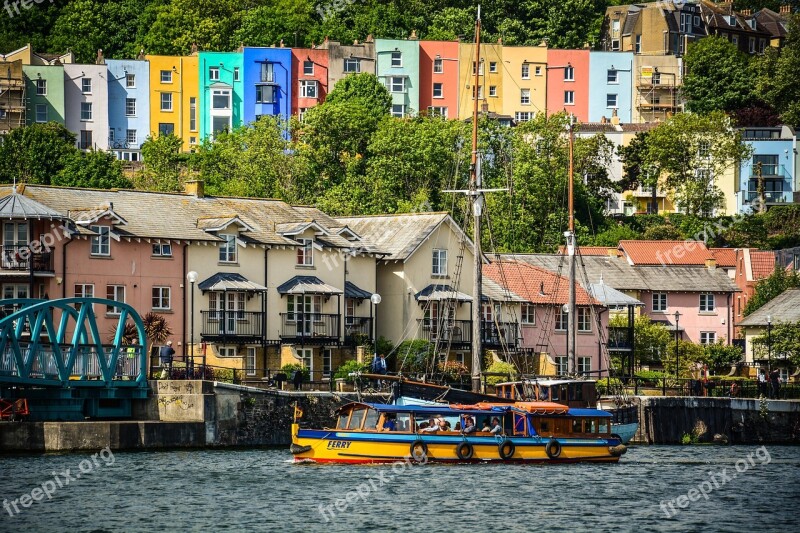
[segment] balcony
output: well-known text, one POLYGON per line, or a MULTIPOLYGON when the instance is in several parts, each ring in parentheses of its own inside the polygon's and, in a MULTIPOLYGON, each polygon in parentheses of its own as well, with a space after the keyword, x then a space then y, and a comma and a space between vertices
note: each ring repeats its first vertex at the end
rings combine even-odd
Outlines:
POLYGON ((344 328, 344 344, 347 346, 357 346, 373 340, 372 331, 373 317, 354 317, 346 316, 344 328))
POLYGON ((263 325, 264 313, 260 312, 213 310, 201 310, 202 325, 201 330, 201 337, 204 341, 208 341, 224 343, 231 342, 244 343, 248 342, 253 343, 262 341, 264 333, 263 325))
POLYGON ((340 339, 340 315, 336 314, 306 313, 281 313, 281 342, 296 344, 325 344, 338 343, 340 339))
POLYGON ((608 335, 607 346, 610 351, 630 351, 633 347, 633 340, 631 337, 631 330, 626 327, 608 327, 608 335))
POLYGON ((514 348, 518 345, 519 329, 517 322, 505 322, 481 321, 482 344, 486 348, 514 348))
MULTIPOLYGON (((790 191, 765 191, 764 196, 767 204, 781 204, 792 203, 793 199, 793 193, 790 191)), ((746 197, 746 203, 751 203, 759 197, 759 193, 757 191, 749 190, 746 197)))
POLYGON ((459 320, 429 319, 425 319, 418 319, 419 329, 419 338, 434 343, 438 342, 441 344, 449 342, 451 348, 462 349, 471 346, 472 320, 459 320))
POLYGON ((23 245, 3 245, 2 254, 0 257, 0 268, 3 270, 25 272, 45 272, 50 273, 54 272, 53 263, 52 252, 46 251, 34 252, 28 244, 23 245))

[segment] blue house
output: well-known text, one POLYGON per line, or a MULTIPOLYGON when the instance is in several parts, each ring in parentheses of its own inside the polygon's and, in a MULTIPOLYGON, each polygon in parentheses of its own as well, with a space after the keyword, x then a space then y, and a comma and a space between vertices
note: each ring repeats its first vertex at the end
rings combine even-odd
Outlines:
POLYGON ((738 186, 736 192, 738 212, 747 212, 758 209, 760 193, 759 184, 763 184, 763 196, 767 209, 772 206, 792 203, 797 189, 795 184, 796 170, 797 139, 792 128, 786 125, 774 127, 749 127, 742 130, 743 140, 754 149, 753 155, 741 163, 738 186))
POLYGON ((263 115, 280 116, 287 121, 291 113, 292 92, 292 56, 291 49, 287 48, 245 47, 243 53, 244 87, 244 105, 243 120, 245 124, 253 122, 263 115))
POLYGON ((632 119, 632 74, 633 52, 613 52, 591 51, 589 57, 589 107, 588 112, 589 122, 601 122, 603 117, 608 119, 616 115, 621 123, 630 123, 632 119))
POLYGON ((108 73, 108 91, 109 149, 120 159, 128 161, 139 161, 141 144, 145 141, 150 131, 150 101, 149 62, 141 60, 110 60, 106 61, 108 73))

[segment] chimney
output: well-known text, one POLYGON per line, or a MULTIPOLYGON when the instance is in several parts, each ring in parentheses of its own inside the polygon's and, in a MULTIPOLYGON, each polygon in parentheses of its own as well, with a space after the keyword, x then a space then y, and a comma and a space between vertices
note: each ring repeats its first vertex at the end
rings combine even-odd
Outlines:
POLYGON ((418 39, 417 35, 416 30, 412 30, 411 34, 410 35, 409 40, 416 40, 418 39))
POLYGON ((141 48, 139 53, 137 57, 137 60, 145 60, 145 52, 143 48, 141 48))
POLYGON ((613 114, 610 121, 612 125, 616 125, 615 126, 620 124, 620 119, 616 114, 613 114))
POLYGON ((750 9, 744 9, 740 11, 741 15, 745 17, 748 17, 752 15, 752 10, 750 9))
POLYGON ((279 43, 279 47, 282 48, 286 47, 285 46, 284 44, 284 40, 282 38, 279 43))
POLYGON ((602 116, 600 122, 601 124, 605 124, 608 123, 608 119, 604 116, 602 116))
POLYGON ((544 296, 546 295, 544 289, 544 282, 542 281, 540 281, 540 285, 539 294, 540 296, 544 296))
POLYGON ((371 34, 369 34, 366 39, 365 42, 368 43, 373 43, 374 41, 373 35, 371 34))
POLYGON ((193 42, 191 46, 191 50, 190 54, 193 55, 197 55, 198 53, 198 46, 196 42, 193 42))
POLYGON ((619 257, 619 249, 617 248, 611 248, 607 250, 607 255, 610 257, 615 257, 613 258, 619 257))
POLYGON ((489 106, 487 102, 483 102, 481 105, 481 112, 484 113, 488 113, 489 109, 489 106))
POLYGON ((705 260, 705 265, 708 270, 715 270, 716 268, 716 261, 714 258, 710 258, 705 260))
POLYGON ((503 43, 502 37, 501 37, 497 39, 497 44, 498 44, 502 45, 503 43))
POLYGON ((186 194, 194 196, 198 198, 204 198, 204 180, 190 180, 185 182, 184 188, 186 194))
POLYGON ((353 41, 353 45, 356 46, 354 45, 359 45, 359 41, 357 39, 353 41))
POLYGON ((101 65, 105 64, 104 56, 103 53, 102 49, 98 49, 97 53, 96 62, 97 65, 101 65))
POLYGON ((791 12, 791 6, 789 5, 781 5, 779 9, 779 13, 782 15, 789 15, 791 12))

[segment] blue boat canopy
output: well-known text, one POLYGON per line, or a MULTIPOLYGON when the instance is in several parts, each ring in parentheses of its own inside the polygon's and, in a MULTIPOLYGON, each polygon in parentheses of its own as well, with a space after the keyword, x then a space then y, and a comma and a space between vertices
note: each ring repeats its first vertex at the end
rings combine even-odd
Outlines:
MULTIPOLYGON (((338 409, 342 411, 360 406, 371 408, 379 412, 392 413, 409 413, 429 415, 467 414, 478 415, 495 415, 511 412, 528 413, 524 409, 520 409, 512 404, 504 405, 497 405, 490 408, 468 408, 464 406, 455 407, 448 405, 395 405, 360 402, 351 402, 338 409)), ((566 414, 550 414, 537 416, 551 416, 612 418, 609 412, 597 409, 581 408, 570 408, 566 414)))

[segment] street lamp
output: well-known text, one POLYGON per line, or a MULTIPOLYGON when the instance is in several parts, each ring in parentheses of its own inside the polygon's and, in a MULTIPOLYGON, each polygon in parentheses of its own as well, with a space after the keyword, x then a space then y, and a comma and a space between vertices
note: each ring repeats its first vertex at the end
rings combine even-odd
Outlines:
MULTIPOLYGON (((378 342, 377 331, 377 309, 374 309, 373 315, 374 317, 373 327, 374 349, 374 357, 378 356, 377 346, 378 342)), ((375 293, 371 295, 370 300, 374 307, 381 303, 382 299, 379 293, 375 293)))
MULTIPOLYGON (((190 344, 189 357, 191 361, 191 366, 193 371, 193 361, 194 339, 194 285, 198 278, 198 273, 195 271, 189 271, 186 276, 187 281, 189 282, 191 287, 190 300, 190 344)), ((187 360, 187 379, 189 378, 190 366, 187 360)))
POLYGON ((679 379, 679 327, 678 329, 679 323, 680 313, 676 310, 674 314, 675 320, 675 338, 676 360, 676 383, 680 386, 679 379))
POLYGON ((771 315, 767 315, 767 323, 768 345, 768 369, 767 378, 771 372, 771 355, 772 351, 771 340, 772 318, 771 315))

